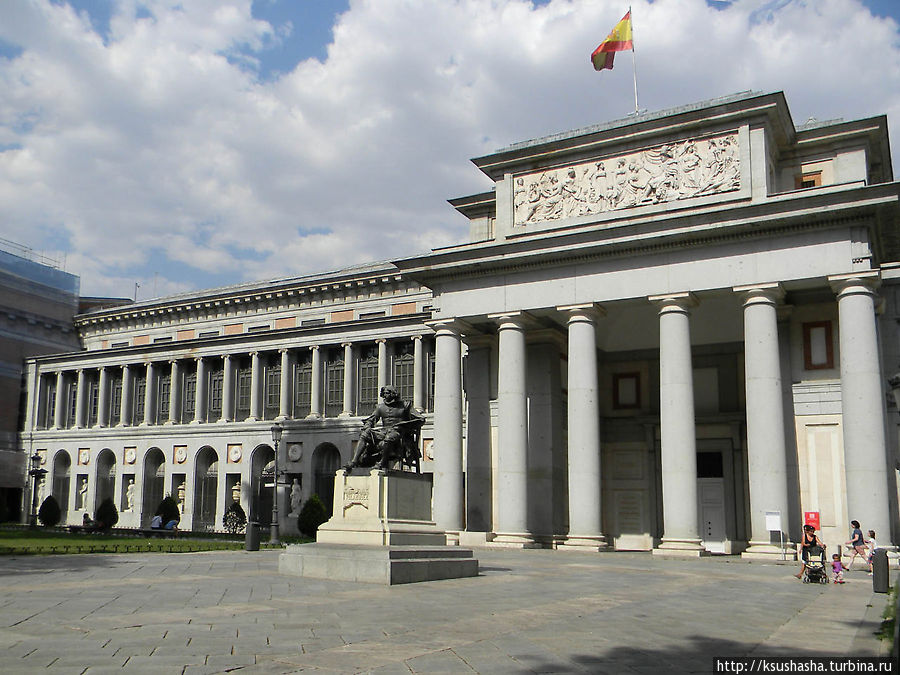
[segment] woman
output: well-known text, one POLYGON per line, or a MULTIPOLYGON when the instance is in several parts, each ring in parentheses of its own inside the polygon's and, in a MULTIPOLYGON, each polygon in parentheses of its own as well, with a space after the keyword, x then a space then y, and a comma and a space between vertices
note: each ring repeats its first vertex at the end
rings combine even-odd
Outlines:
POLYGON ((844 543, 852 548, 853 551, 847 567, 848 572, 852 567, 853 561, 858 556, 865 562, 867 559, 867 549, 865 539, 862 532, 860 522, 852 519, 851 524, 853 528, 850 541, 844 543))
POLYGON ((802 527, 804 531, 801 543, 801 568, 799 573, 795 575, 798 579, 801 579, 806 568, 810 549, 814 547, 820 547, 824 554, 825 546, 815 533, 815 528, 811 525, 807 524, 802 527))

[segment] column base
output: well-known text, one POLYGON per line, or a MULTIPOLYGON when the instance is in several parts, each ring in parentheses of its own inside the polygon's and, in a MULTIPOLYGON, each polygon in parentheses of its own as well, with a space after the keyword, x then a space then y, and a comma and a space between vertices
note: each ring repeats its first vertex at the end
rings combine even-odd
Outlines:
POLYGON ((243 420, 245 421, 243 422, 255 422, 260 420, 257 417, 253 416, 249 416, 243 420))
POLYGON ((556 544, 557 550, 596 552, 609 550, 609 546, 604 535, 599 534, 597 535, 571 535, 564 540, 556 544))
POLYGON ((446 530, 444 531, 446 538, 446 546, 460 546, 460 531, 454 530, 446 530))
POLYGON ((355 416, 352 412, 344 411, 338 415, 338 418, 347 418, 355 416))
POLYGON ((768 542, 750 541, 748 549, 741 553, 741 558, 747 560, 774 561, 797 561, 796 546, 790 542, 786 541, 783 548, 778 544, 773 544, 768 542))
POLYGON ((282 422, 287 420, 291 418, 290 417, 286 415, 280 415, 275 417, 274 421, 277 422, 282 422))
POLYGON ((697 558, 710 554, 701 545, 701 539, 669 539, 663 538, 662 543, 656 548, 652 549, 652 554, 666 557, 689 558, 697 558))
POLYGON ((308 420, 321 419, 322 417, 323 416, 319 413, 310 413, 304 418, 308 420))
POLYGON ((543 547, 540 543, 535 540, 534 536, 528 533, 498 533, 493 533, 493 538, 488 542, 488 547, 497 548, 528 549, 538 549, 543 547))
MULTIPOLYGON (((495 535, 491 532, 475 531, 460 531, 458 534, 458 541, 460 546, 464 546, 468 548, 482 547, 487 547, 493 539, 495 535)), ((452 533, 447 531, 449 545, 449 538, 452 533)))

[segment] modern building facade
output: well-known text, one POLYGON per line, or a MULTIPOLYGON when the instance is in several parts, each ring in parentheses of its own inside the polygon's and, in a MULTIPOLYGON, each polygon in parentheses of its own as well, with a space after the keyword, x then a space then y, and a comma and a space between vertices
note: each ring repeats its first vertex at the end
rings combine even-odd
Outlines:
POLYGON ((86 351, 38 358, 29 363, 25 449, 45 455, 53 486, 73 522, 107 495, 122 506, 124 524, 144 524, 165 492, 182 502, 184 528, 218 528, 227 505, 236 499, 261 518, 267 509, 264 470, 273 457, 269 428, 276 418, 286 427, 278 462, 286 470, 280 512, 290 514, 287 494, 295 483, 303 496, 328 494, 329 477, 350 455, 379 383, 392 382, 426 415, 424 470, 433 474, 435 519, 456 541, 484 545, 646 550, 681 556, 711 552, 780 555, 783 542, 797 541, 804 517, 817 518, 826 541, 843 542, 851 517, 893 541, 897 533, 897 413, 886 379, 900 364, 898 281, 900 274, 900 188, 893 180, 885 117, 794 126, 783 94, 747 93, 521 143, 473 161, 495 184, 490 191, 450 201, 470 222, 471 242, 417 257, 310 277, 231 287, 84 314, 76 320, 86 351))

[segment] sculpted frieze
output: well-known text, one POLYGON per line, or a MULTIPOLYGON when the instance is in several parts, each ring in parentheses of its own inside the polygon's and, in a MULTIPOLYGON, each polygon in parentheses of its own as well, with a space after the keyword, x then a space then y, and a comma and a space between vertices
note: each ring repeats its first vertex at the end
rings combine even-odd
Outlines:
POLYGON ((653 204, 733 191, 740 188, 740 159, 736 132, 721 136, 670 143, 623 155, 517 177, 514 186, 515 223, 520 225, 594 214, 649 204, 653 204))

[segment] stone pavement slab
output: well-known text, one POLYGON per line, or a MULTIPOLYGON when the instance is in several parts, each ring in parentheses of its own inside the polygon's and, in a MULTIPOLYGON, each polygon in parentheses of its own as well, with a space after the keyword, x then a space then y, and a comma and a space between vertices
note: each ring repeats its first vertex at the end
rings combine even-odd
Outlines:
POLYGON ((888 596, 872 594, 871 579, 862 572, 849 572, 845 586, 810 586, 795 580, 792 567, 721 557, 674 561, 636 553, 587 554, 537 550, 479 550, 480 576, 393 587, 279 576, 277 551, 14 557, 0 558, 0 673, 67 672, 93 675, 114 670, 139 673, 413 673, 424 672, 497 673, 604 673, 713 672, 713 656, 882 655, 887 648, 874 638, 888 596))

